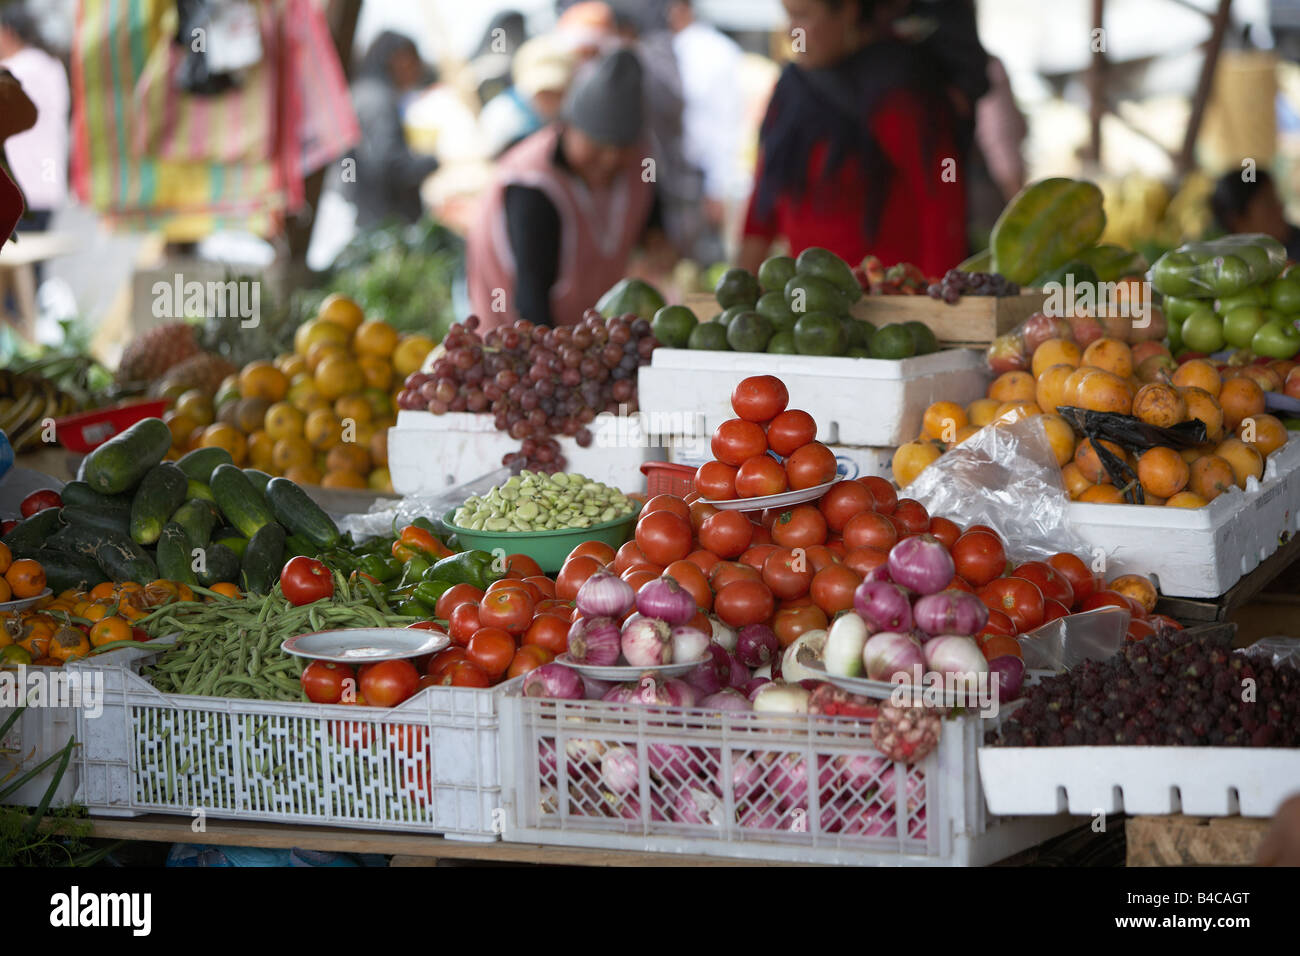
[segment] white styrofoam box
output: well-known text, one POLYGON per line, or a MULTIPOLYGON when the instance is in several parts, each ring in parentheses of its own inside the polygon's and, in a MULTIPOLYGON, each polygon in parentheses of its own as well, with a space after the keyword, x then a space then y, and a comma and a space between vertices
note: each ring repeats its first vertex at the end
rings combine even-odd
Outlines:
POLYGON ((984 396, 991 377, 979 350, 951 349, 899 361, 872 359, 657 349, 650 364, 639 369, 638 402, 647 419, 642 425, 652 434, 711 434, 721 422, 735 417, 729 399, 736 384, 750 375, 769 374, 779 377, 788 387, 791 408, 803 409, 813 416, 819 427, 818 439, 826 444, 873 447, 894 446, 913 439, 919 433, 924 410, 935 401, 948 400, 964 405, 984 396))
MULTIPOLYGON (((840 478, 849 479, 874 475, 892 480, 892 459, 895 449, 836 445, 829 445, 830 450, 835 454, 837 462, 837 474, 840 478)), ((707 440, 702 442, 688 438, 673 437, 668 446, 668 461, 697 467, 712 458, 707 440)))
MULTIPOLYGON (((450 413, 439 416, 427 412, 402 410, 398 414, 396 425, 388 431, 389 467, 394 490, 403 495, 435 493, 472 480, 501 467, 503 456, 519 450, 521 442, 496 429, 492 414, 450 413)), ((639 466, 646 461, 665 461, 667 453, 642 432, 636 415, 624 417, 601 414, 590 424, 594 439, 590 447, 581 448, 573 438, 558 438, 567 469, 621 490, 638 490, 640 485, 639 466)))
POLYGON ((634 708, 598 701, 555 701, 511 695, 502 706, 502 764, 506 785, 506 840, 609 849, 855 865, 980 865, 994 862, 1078 825, 1067 816, 1006 820, 989 816, 980 790, 975 757, 985 723, 977 716, 945 721, 937 750, 915 765, 891 762, 872 747, 869 722, 845 718, 634 708), (615 794, 602 779, 602 753, 619 745, 636 759, 638 779, 625 794, 615 794), (683 822, 676 811, 682 789, 694 789, 715 802, 707 822, 683 822), (861 773, 848 775, 842 759, 867 758, 861 773), (759 764, 757 781, 736 772, 738 764, 759 764))
POLYGON ((1289 442, 1268 458, 1263 481, 1248 479, 1245 491, 1234 488, 1200 509, 1112 505, 1070 502, 1067 513, 1072 529, 1088 547, 1105 554, 1105 577, 1128 573, 1155 575, 1161 594, 1189 598, 1213 598, 1222 595, 1300 530, 1300 434, 1292 432, 1289 442))
POLYGON ((1300 749, 1215 747, 1080 746, 1076 747, 980 747, 979 756, 980 777, 991 813, 1053 815, 1066 812, 1081 815, 1124 812, 1130 814, 1271 817, 1285 799, 1300 792, 1300 749))
POLYGON ((140 676, 122 667, 105 669, 104 709, 98 719, 78 712, 80 802, 97 813, 128 816, 154 812, 190 815, 199 810, 213 817, 438 833, 465 839, 499 839, 502 818, 498 705, 508 685, 487 689, 430 687, 391 709, 162 694, 140 676))

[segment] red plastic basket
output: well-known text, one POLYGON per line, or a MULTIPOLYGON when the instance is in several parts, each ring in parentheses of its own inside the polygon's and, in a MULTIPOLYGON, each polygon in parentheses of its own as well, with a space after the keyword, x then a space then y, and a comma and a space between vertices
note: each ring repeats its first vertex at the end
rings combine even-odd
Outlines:
POLYGON ((61 445, 74 452, 87 453, 139 421, 152 417, 161 417, 168 405, 167 400, 153 400, 123 406, 91 410, 55 420, 55 434, 61 445))
POLYGON ((697 469, 691 466, 662 462, 646 462, 639 467, 647 479, 647 494, 652 497, 659 494, 670 494, 680 497, 684 497, 694 491, 694 476, 697 469))

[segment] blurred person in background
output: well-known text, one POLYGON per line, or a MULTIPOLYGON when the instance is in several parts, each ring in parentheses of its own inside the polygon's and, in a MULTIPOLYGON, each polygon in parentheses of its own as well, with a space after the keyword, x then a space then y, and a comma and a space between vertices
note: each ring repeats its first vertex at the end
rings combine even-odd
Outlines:
POLYGON ((1026 183, 1027 171, 1021 147, 1028 132, 1026 119, 1017 106, 1006 70, 998 58, 988 57, 989 92, 976 102, 974 140, 968 179, 968 216, 972 235, 981 237, 974 243, 979 249, 987 246, 987 237, 1001 212, 1026 183))
POLYGON ((357 226, 364 230, 389 220, 411 223, 418 221, 423 211, 419 187, 439 166, 434 157, 415 155, 407 142, 403 126, 403 99, 427 83, 428 74, 412 39, 391 31, 385 31, 378 36, 367 51, 352 87, 353 104, 361 127, 361 140, 354 152, 356 164, 355 179, 344 192, 357 208, 357 226))
POLYGON ((654 186, 642 178, 642 158, 646 155, 643 82, 641 64, 630 51, 620 50, 580 70, 570 88, 559 121, 530 136, 499 160, 495 181, 485 195, 467 245, 467 274, 471 304, 485 331, 520 319, 546 326, 576 324, 601 295, 628 273, 632 255, 637 246, 662 247, 654 186))
POLYGON ((1273 178, 1266 170, 1256 169, 1253 180, 1247 182, 1239 165, 1218 179, 1210 199, 1211 210, 1218 225, 1226 233, 1264 233, 1285 244, 1288 260, 1300 262, 1300 230, 1286 220, 1284 207, 1278 195, 1273 178))
POLYGON ((10 72, 37 108, 37 120, 31 128, 10 138, 5 144, 4 152, 14 178, 26 197, 27 213, 18 227, 19 231, 43 231, 48 229, 54 212, 66 204, 68 196, 67 169, 68 165, 70 92, 67 73, 62 63, 44 48, 33 18, 21 4, 11 3, 0 8, 0 67, 10 72))
POLYGON ((505 10, 493 17, 478 47, 472 55, 469 66, 476 82, 476 90, 479 103, 486 104, 504 91, 510 86, 512 61, 527 39, 524 17, 517 10, 505 10))
POLYGON ((826 247, 854 266, 871 253, 888 265, 909 261, 930 275, 941 275, 967 256, 965 182, 958 166, 960 127, 941 67, 923 49, 899 39, 889 27, 898 6, 869 0, 782 0, 794 29, 802 31, 803 49, 781 73, 760 132, 759 159, 738 264, 755 271, 778 236, 786 238, 794 255, 808 246, 826 247))
POLYGON ((495 157, 554 120, 558 115, 575 66, 575 57, 552 35, 542 34, 526 42, 516 54, 512 67, 513 84, 485 105, 479 116, 479 124, 484 146, 490 156, 495 157))
MULTIPOLYGON (((9 139, 30 130, 38 121, 36 108, 17 79, 6 70, 0 68, 0 151, 9 139)), ((0 162, 0 256, 6 244, 13 233, 24 210, 23 194, 8 173, 7 164, 0 162)))
POLYGON ((617 28, 614 12, 608 4, 599 0, 582 0, 567 7, 559 16, 555 29, 555 34, 575 57, 578 63, 588 62, 606 54, 618 44, 617 28))

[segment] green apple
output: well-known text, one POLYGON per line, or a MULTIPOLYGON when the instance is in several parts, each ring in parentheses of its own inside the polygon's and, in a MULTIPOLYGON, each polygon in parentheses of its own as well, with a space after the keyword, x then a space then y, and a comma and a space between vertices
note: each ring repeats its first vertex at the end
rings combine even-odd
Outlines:
POLYGON ((1250 286, 1255 278, 1249 265, 1244 259, 1236 255, 1228 254, 1213 257, 1201 265, 1197 272, 1198 277, 1213 294, 1219 297, 1232 297, 1242 292, 1250 286))
POLYGON ((1250 348, 1259 355, 1272 359, 1289 359, 1300 351, 1300 329, 1297 329, 1294 320, 1282 319, 1266 323, 1257 330, 1250 343, 1250 348))
POLYGON ((1199 292, 1204 295, 1204 289, 1199 289, 1193 278, 1198 270, 1198 263, 1190 254, 1183 252, 1170 252, 1161 257, 1153 267, 1153 283, 1156 289, 1164 295, 1183 296, 1195 295, 1199 292))
POLYGON ((1290 315, 1300 312, 1300 274, 1291 274, 1278 279, 1271 283, 1269 288, 1270 296, 1270 306, 1276 311, 1285 315, 1290 315))
POLYGON ((1207 353, 1213 353, 1222 349, 1225 343, 1222 322, 1209 307, 1205 306, 1197 310, 1185 320, 1181 328, 1181 337, 1184 344, 1192 350, 1207 353))
POLYGON ((1163 297, 1162 308, 1167 320, 1181 322, 1199 305, 1202 304, 1200 300, 1167 295, 1163 297))
POLYGON ((1184 344, 1182 336, 1182 331, 1183 321, 1175 321, 1167 318, 1167 338, 1171 354, 1175 354, 1183 348, 1184 344))
POLYGON ((1253 286, 1234 296, 1222 297, 1215 302, 1216 311, 1221 315, 1225 315, 1230 311, 1240 306, 1246 305, 1263 307, 1270 304, 1268 292, 1261 286, 1253 286))
POLYGON ((1222 332, 1224 340, 1233 347, 1240 349, 1250 348, 1252 339, 1257 331, 1267 321, 1263 309, 1254 305, 1242 305, 1223 313, 1222 332))

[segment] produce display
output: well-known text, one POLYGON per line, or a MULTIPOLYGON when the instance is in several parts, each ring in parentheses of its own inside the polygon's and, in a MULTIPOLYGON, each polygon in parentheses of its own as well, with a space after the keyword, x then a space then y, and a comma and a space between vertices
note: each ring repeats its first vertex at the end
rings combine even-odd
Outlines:
POLYGON ((962 296, 1014 296, 1019 294, 1020 290, 1019 286, 1000 274, 952 269, 946 273, 941 281, 929 284, 926 291, 931 298, 940 299, 950 305, 956 305, 962 296))
POLYGON ((65 416, 81 409, 82 403, 75 394, 63 388, 56 379, 57 371, 51 364, 33 364, 27 372, 9 368, 0 369, 0 430, 6 434, 15 452, 20 454, 34 450, 42 444, 42 434, 49 420, 65 416))
POLYGON ((458 528, 496 532, 516 531, 525 532, 585 528, 631 514, 636 510, 636 504, 623 493, 577 474, 557 473, 551 475, 524 470, 499 487, 493 487, 484 496, 470 496, 454 513, 453 522, 458 528))
POLYGON ((1010 201, 995 223, 990 240, 989 271, 1001 274, 1008 280, 1024 286, 1039 286, 1055 271, 1068 264, 1084 251, 1095 246, 1104 230, 1106 221, 1101 190, 1091 182, 1061 178, 1049 178, 1028 185, 1010 201))

